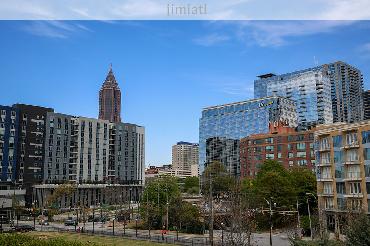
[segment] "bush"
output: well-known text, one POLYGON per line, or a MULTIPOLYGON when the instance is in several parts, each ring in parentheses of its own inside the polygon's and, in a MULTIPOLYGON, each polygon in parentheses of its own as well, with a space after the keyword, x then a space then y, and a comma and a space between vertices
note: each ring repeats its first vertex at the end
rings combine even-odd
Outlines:
POLYGON ((88 243, 90 244, 85 244, 81 242, 75 241, 67 241, 63 239, 59 238, 47 239, 42 239, 24 234, 14 233, 3 233, 5 234, 0 234, 0 246, 10 246, 8 245, 17 246, 76 246, 95 245, 97 244, 88 243))

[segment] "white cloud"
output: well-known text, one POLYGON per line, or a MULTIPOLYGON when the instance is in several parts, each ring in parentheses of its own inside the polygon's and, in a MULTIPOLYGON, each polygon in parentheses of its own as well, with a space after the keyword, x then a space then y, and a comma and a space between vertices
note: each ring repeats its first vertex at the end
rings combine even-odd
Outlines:
POLYGON ((91 32, 91 30, 85 26, 79 23, 75 23, 66 21, 32 21, 22 26, 23 30, 33 35, 54 38, 67 38, 71 35, 77 32, 82 31, 87 31, 91 32))
POLYGON ((222 43, 230 39, 231 38, 225 35, 214 33, 208 35, 194 39, 193 42, 199 45, 204 46, 211 46, 222 43))
POLYGON ((206 34, 202 37, 198 37, 195 41, 204 41, 204 43, 200 42, 194 42, 197 44, 210 46, 217 43, 217 36, 222 37, 227 37, 227 39, 219 41, 225 41, 232 40, 243 43, 247 45, 257 45, 263 47, 276 47, 289 44, 291 39, 295 37, 306 36, 332 32, 342 27, 350 25, 354 23, 354 21, 223 21, 219 22, 215 21, 209 21, 205 26, 211 34, 206 34), (214 38, 216 42, 212 42, 214 33, 219 33, 214 38), (208 43, 207 40, 211 40, 208 43))

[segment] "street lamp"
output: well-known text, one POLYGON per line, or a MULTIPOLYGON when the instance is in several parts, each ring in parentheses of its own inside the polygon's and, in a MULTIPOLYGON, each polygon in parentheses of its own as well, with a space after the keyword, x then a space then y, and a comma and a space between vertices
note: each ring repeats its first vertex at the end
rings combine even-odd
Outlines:
POLYGON ((315 198, 317 197, 314 194, 310 193, 306 193, 307 197, 306 199, 308 208, 309 223, 310 225, 310 237, 312 241, 313 239, 312 224, 311 215, 309 203, 309 195, 311 195, 315 198))
POLYGON ((224 223, 221 223, 221 236, 222 246, 224 245, 224 235, 223 231, 224 223))
POLYGON ((136 235, 136 239, 138 235, 138 230, 137 225, 138 219, 136 215, 135 222, 136 235))
MULTIPOLYGON (((270 246, 272 246, 272 231, 273 227, 272 220, 272 213, 273 215, 272 208, 272 197, 270 197, 270 201, 268 201, 268 200, 264 198, 267 203, 269 206, 270 218, 269 216, 270 230, 270 235, 269 239, 270 243, 270 246)), ((276 207, 276 203, 274 203, 274 207, 276 207)))
POLYGON ((115 233, 115 218, 113 218, 113 236, 115 233))

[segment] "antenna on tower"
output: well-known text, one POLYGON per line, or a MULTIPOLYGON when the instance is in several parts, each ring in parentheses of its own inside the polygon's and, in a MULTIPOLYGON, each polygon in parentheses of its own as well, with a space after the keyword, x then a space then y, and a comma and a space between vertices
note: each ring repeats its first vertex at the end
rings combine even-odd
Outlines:
POLYGON ((110 72, 112 69, 112 63, 110 63, 109 68, 110 72))
POLYGON ((317 61, 316 56, 313 57, 314 61, 314 65, 317 66, 319 65, 318 60, 317 61))

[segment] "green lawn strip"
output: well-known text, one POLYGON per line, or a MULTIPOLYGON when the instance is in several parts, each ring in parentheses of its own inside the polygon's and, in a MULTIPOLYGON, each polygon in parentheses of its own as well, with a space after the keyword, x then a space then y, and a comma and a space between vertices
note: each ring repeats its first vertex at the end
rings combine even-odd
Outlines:
POLYGON ((31 232, 27 234, 34 237, 39 238, 55 238, 62 239, 69 242, 74 242, 78 241, 79 242, 84 243, 84 245, 96 245, 113 246, 111 245, 118 246, 125 245, 136 246, 165 245, 169 244, 162 244, 141 240, 133 240, 116 237, 110 236, 96 236, 80 234, 70 233, 48 232, 31 232))

